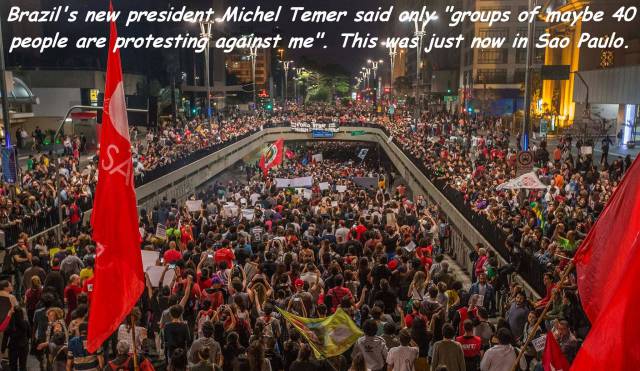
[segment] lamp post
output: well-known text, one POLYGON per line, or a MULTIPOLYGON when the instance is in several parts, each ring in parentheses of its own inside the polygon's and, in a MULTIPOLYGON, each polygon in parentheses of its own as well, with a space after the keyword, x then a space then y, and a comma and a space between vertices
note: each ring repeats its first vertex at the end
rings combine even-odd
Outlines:
POLYGON ((397 53, 397 45, 384 45, 389 49, 390 67, 390 92, 393 93, 394 73, 395 64, 395 60, 397 53))
MULTIPOLYGON (((531 104, 532 76, 531 72, 534 53, 533 46, 535 30, 535 24, 536 20, 534 18, 533 22, 529 22, 527 32, 527 36, 528 40, 526 54, 525 82, 524 103, 523 109, 524 109, 522 144, 523 151, 527 151, 529 148, 529 138, 531 123, 530 124, 531 117, 530 112, 531 104)), ((537 5, 537 0, 529 0, 528 5, 530 13, 537 5)))
POLYGON ((414 36, 418 37, 418 46, 416 50, 417 61, 416 68, 416 75, 415 98, 415 116, 416 124, 420 116, 419 89, 419 85, 421 81, 421 55, 422 49, 423 39, 426 34, 426 27, 430 19, 424 20, 421 23, 417 18, 414 22, 415 29, 414 36))
POLYGON ((285 72, 285 88, 284 99, 285 107, 287 102, 288 88, 288 71, 290 67, 291 63, 293 63, 293 61, 289 60, 285 61, 282 61, 284 70, 285 72))
POLYGON ((381 81, 378 80, 382 78, 380 76, 376 76, 376 74, 380 64, 383 64, 383 60, 373 61, 368 59, 367 63, 372 65, 373 77, 374 83, 376 84, 375 86, 376 92, 376 96, 379 100, 380 96, 380 93, 381 81))
POLYGON ((301 74, 304 69, 303 67, 295 67, 294 70, 296 74, 296 76, 294 79, 294 92, 296 104, 298 104, 298 96, 297 87, 299 79, 301 74))
POLYGON ((253 99, 254 107, 257 108, 256 95, 256 72, 255 74, 256 67, 256 63, 257 53, 258 47, 256 46, 254 47, 249 47, 250 57, 251 58, 252 74, 253 90, 252 88, 253 94, 253 99))
POLYGON ((210 42, 212 38, 212 28, 215 21, 201 21, 199 23, 201 32, 200 37, 207 40, 206 46, 206 50, 204 54, 205 64, 205 73, 204 73, 206 92, 206 98, 207 120, 209 125, 211 125, 211 104, 210 81, 210 42))

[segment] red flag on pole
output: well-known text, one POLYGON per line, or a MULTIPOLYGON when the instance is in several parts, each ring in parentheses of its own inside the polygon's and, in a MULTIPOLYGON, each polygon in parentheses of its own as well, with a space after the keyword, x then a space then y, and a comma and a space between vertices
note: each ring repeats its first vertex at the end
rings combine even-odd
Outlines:
POLYGON ((568 371, 570 367, 569 363, 566 358, 552 332, 550 330, 547 334, 545 348, 542 357, 542 362, 544 371, 568 371))
POLYGON ((116 25, 111 21, 106 80, 102 130, 101 130, 98 180, 91 221, 93 230, 93 238, 97 244, 97 255, 95 263, 95 282, 93 287, 88 328, 87 350, 94 352, 114 332, 138 300, 144 288, 137 209, 128 122, 125 101, 120 55, 119 50, 113 51, 117 35, 116 25))
POLYGON ((572 370, 626 370, 637 369, 640 364, 640 339, 638 335, 640 324, 637 320, 635 311, 640 307, 640 297, 638 293, 638 282, 640 282, 640 162, 636 159, 611 197, 606 207, 580 247, 574 259, 577 270, 578 286, 581 301, 592 326, 572 365, 572 370))
POLYGON ((268 171, 273 167, 277 166, 282 163, 283 150, 284 144, 284 139, 278 139, 278 140, 264 149, 261 155, 259 166, 263 171, 264 175, 267 175, 268 171))

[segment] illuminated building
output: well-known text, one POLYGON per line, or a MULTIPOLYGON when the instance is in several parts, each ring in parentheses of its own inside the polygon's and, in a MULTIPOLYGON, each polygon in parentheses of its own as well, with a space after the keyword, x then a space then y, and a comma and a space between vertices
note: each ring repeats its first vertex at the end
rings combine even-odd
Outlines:
POLYGON ((570 39, 570 46, 565 48, 546 48, 545 53, 545 65, 570 65, 570 72, 579 72, 571 74, 569 80, 555 81, 544 81, 542 99, 538 107, 539 113, 548 115, 556 119, 559 126, 568 126, 585 118, 586 110, 587 85, 590 107, 591 118, 597 120, 605 120, 611 127, 607 134, 620 137, 624 143, 640 140, 640 134, 635 138, 640 100, 640 41, 636 26, 639 13, 632 22, 619 21, 613 17, 622 6, 635 6, 638 2, 633 0, 592 1, 559 0, 551 3, 548 10, 561 11, 582 11, 588 6, 593 11, 605 11, 605 19, 601 22, 583 22, 581 18, 573 25, 566 23, 556 23, 547 25, 550 36, 570 39), (584 42, 581 48, 577 47, 581 36, 586 33, 594 37, 602 37, 614 33, 625 38, 626 47, 616 48, 589 48, 584 42))

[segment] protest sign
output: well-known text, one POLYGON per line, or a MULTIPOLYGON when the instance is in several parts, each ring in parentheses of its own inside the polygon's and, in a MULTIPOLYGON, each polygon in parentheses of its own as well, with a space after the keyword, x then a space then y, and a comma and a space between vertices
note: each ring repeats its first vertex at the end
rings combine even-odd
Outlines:
POLYGON ((276 189, 277 188, 286 188, 290 186, 291 182, 291 180, 286 178, 275 178, 276 189))
POLYGON ((410 243, 402 247, 407 251, 410 252, 412 252, 415 250, 416 246, 416 245, 412 240, 410 243))
POLYGON ((159 253, 158 251, 154 251, 142 250, 141 253, 142 257, 142 261, 143 271, 146 271, 147 268, 151 266, 155 266, 157 261, 159 257, 159 253))
POLYGON ((254 219, 255 211, 254 209, 242 209, 242 217, 248 221, 252 221, 254 219))
POLYGON ((167 238, 166 231, 166 226, 162 224, 158 223, 156 227, 156 229, 155 236, 162 239, 166 239, 167 238))
POLYGON ((296 188, 307 188, 312 186, 313 182, 313 177, 309 176, 305 177, 299 177, 291 179, 291 181, 290 186, 296 188))
POLYGON ((185 202, 187 208, 189 212, 198 212, 202 209, 203 201, 201 200, 189 200, 185 202))
POLYGON ((541 352, 544 350, 546 343, 546 339, 547 335, 545 334, 544 334, 539 337, 533 340, 532 339, 532 344, 537 352, 541 352))
MULTIPOLYGON (((159 287, 160 279, 165 268, 164 266, 152 266, 147 268, 146 272, 149 278, 150 283, 154 287, 159 287)), ((173 281, 175 277, 175 269, 168 269, 165 274, 162 286, 170 286, 173 281)))

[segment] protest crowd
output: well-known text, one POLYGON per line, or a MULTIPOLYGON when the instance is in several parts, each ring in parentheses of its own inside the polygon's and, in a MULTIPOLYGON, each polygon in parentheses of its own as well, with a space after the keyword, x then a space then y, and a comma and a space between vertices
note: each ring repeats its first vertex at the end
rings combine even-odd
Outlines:
MULTIPOLYGON (((290 145, 284 162, 265 176, 256 164, 245 164, 246 179, 214 184, 195 192, 187 204, 165 199, 152 210, 141 210, 140 222, 147 283, 136 308, 99 351, 90 355, 84 347, 96 249, 82 214, 91 208, 97 175, 95 158, 82 159, 81 140, 71 137, 63 155, 45 153, 30 157, 22 171, 20 187, 0 186, 0 226, 15 229, 17 244, 7 252, 2 271, 11 279, 0 281, 0 296, 11 302, 2 344, 11 370, 26 370, 29 354, 37 358, 41 370, 132 370, 135 348, 141 369, 250 371, 297 370, 493 371, 510 370, 546 303, 552 303, 533 339, 551 331, 567 361, 571 362, 589 327, 578 300, 574 276, 558 283, 561 272, 603 208, 632 160, 600 161, 574 147, 571 138, 564 138, 552 149, 542 140, 534 146, 537 177, 549 187, 538 191, 496 190, 498 185, 516 177, 515 158, 518 147, 498 119, 475 120, 446 113, 425 113, 417 123, 400 111, 392 115, 375 114, 366 106, 337 107, 311 106, 268 115, 240 115, 218 120, 210 129, 199 120, 166 126, 140 136, 134 128, 131 133, 136 181, 198 151, 218 147, 268 126, 300 122, 338 122, 342 125, 374 125, 387 131, 394 141, 438 187, 461 197, 465 207, 504 234, 504 246, 495 246, 510 264, 499 266, 495 250, 479 244, 469 254, 473 262, 470 285, 453 270, 450 254, 450 227, 439 207, 411 194, 400 179, 393 179, 393 167, 372 147, 362 159, 356 155, 362 146, 331 143, 290 145), (357 326, 348 330, 358 338, 327 344, 297 330, 291 315, 312 319, 341 318, 343 312, 357 326), (522 286, 504 277, 528 270, 532 261, 543 267, 541 300, 534 300, 522 286), (55 233, 31 241, 29 237, 58 219, 58 205, 66 222, 59 241, 55 233), (304 187, 280 184, 282 179, 305 179, 304 187), (375 179, 374 187, 356 183, 355 178, 375 179)), ((529 343, 518 366, 522 370, 541 369, 541 348, 529 343)))

